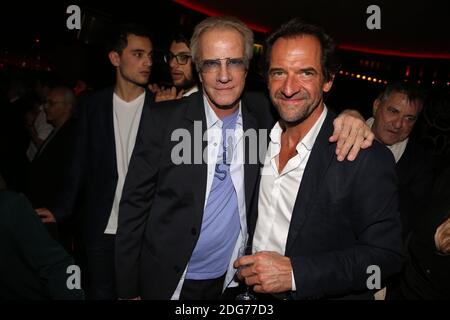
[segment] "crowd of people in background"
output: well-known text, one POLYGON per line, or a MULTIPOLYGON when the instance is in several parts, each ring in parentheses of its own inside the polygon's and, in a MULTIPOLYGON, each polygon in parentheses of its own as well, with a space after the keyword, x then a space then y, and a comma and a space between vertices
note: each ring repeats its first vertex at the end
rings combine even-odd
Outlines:
MULTIPOLYGON (((265 50, 266 91, 248 90, 246 86, 253 49, 253 33, 243 22, 231 17, 210 17, 199 23, 193 31, 178 29, 167 42, 163 58, 172 85, 150 82, 154 60, 155 45, 146 29, 134 24, 119 25, 113 32, 106 56, 115 72, 114 86, 93 89, 81 78, 67 84, 50 72, 2 75, 4 83, 0 104, 0 238, 0 299, 83 299, 104 300, 125 299, 202 300, 233 299, 250 285, 253 299, 450 299, 450 167, 432 155, 434 151, 415 133, 430 101, 426 88, 400 80, 390 82, 373 100, 373 116, 366 121, 356 109, 335 113, 325 99, 339 72, 333 40, 323 29, 296 18, 284 24, 267 38, 265 50), (176 146, 172 133, 181 128, 195 137, 196 123, 201 123, 201 146, 206 147, 208 162, 174 164, 171 157, 176 146), (248 163, 250 150, 241 135, 249 129, 266 132, 266 141, 256 141, 256 150, 266 155, 257 163, 248 163), (367 288, 367 266, 380 266, 382 287, 367 288), (67 268, 76 264, 83 270, 79 286, 67 287, 67 268), (240 256, 239 249, 247 244, 259 248, 240 256)), ((352 107, 352 96, 345 103, 352 107)))

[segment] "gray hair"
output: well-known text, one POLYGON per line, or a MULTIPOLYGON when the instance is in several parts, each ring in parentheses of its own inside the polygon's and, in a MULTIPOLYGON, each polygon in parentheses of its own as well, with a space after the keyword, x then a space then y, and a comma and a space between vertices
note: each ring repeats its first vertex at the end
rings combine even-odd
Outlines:
POLYGON ((70 105, 73 109, 76 105, 77 100, 73 92, 70 88, 64 86, 60 86, 58 87, 52 88, 51 92, 56 92, 62 95, 64 100, 65 104, 70 105))
POLYGON ((201 36, 204 32, 216 29, 232 29, 238 31, 242 35, 244 44, 244 62, 247 69, 251 59, 253 55, 253 32, 241 21, 234 17, 230 17, 221 16, 217 17, 209 17, 197 24, 194 30, 191 40, 190 39, 192 57, 196 66, 197 71, 199 71, 200 55, 199 44, 199 40, 201 36))

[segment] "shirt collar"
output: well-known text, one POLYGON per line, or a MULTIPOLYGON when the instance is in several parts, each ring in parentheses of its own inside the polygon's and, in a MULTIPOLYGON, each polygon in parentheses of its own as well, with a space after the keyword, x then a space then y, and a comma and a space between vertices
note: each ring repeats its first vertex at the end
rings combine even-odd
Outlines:
MULTIPOLYGON (((302 145, 309 151, 311 151, 314 145, 316 139, 324 122, 328 112, 327 108, 324 104, 324 108, 318 119, 313 126, 301 141, 297 144, 296 149, 299 153, 302 145)), ((281 137, 282 129, 278 121, 271 130, 270 135, 270 139, 272 143, 280 145, 281 143, 281 137)))
POLYGON ((328 111, 326 106, 324 104, 324 108, 320 116, 313 126, 306 135, 299 143, 296 148, 298 153, 301 145, 303 144, 305 148, 309 151, 311 151, 313 147, 325 119, 327 115, 328 111))
POLYGON ((183 97, 185 97, 189 96, 194 93, 198 91, 198 86, 196 85, 183 94, 183 97))

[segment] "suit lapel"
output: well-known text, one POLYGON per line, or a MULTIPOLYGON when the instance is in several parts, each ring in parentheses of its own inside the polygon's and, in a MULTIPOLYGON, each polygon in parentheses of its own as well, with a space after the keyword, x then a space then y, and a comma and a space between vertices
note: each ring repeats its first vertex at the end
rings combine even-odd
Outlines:
POLYGON ((183 127, 189 131, 191 138, 191 145, 192 155, 191 160, 193 164, 186 167, 191 171, 189 175, 194 185, 193 187, 194 191, 193 194, 195 201, 196 213, 202 216, 204 208, 207 180, 207 165, 203 159, 203 152, 207 148, 207 141, 202 140, 207 128, 206 117, 204 109, 203 95, 202 95, 201 91, 191 95, 191 96, 185 99, 187 104, 183 127), (201 150, 196 150, 196 147, 201 146, 201 150), (201 139, 201 144, 199 144, 199 139, 201 139), (201 124, 201 131, 199 125, 199 124, 201 124), (200 164, 197 162, 200 160, 200 164))
POLYGON ((309 212, 308 208, 311 201, 318 192, 327 171, 327 169, 335 156, 335 144, 330 144, 327 139, 332 135, 333 127, 332 122, 335 116, 329 109, 327 116, 324 122, 315 142, 306 166, 298 192, 292 215, 285 252, 288 254, 306 219, 309 212))
POLYGON ((409 176, 411 175, 411 172, 414 172, 411 167, 411 163, 413 152, 413 146, 411 142, 412 141, 408 141, 407 145, 403 154, 399 160, 396 165, 397 177, 398 175, 400 185, 404 183, 409 180, 409 176))
POLYGON ((244 168, 244 177, 245 199, 246 208, 248 212, 257 181, 260 167, 258 158, 254 159, 256 153, 257 158, 259 155, 259 138, 258 124, 256 119, 242 101, 242 111, 243 125, 244 137, 241 139, 245 139, 245 133, 250 129, 256 130, 257 138, 257 145, 252 145, 249 139, 243 141, 244 143, 244 155, 245 159, 244 168), (252 163, 253 160, 256 160, 256 163, 252 163))
POLYGON ((106 162, 112 166, 110 169, 113 174, 113 176, 116 183, 118 176, 117 168, 116 149, 115 141, 114 124, 113 99, 114 88, 112 87, 105 92, 105 97, 102 102, 101 108, 99 123, 103 123, 101 127, 104 135, 103 140, 101 143, 105 145, 106 154, 105 155, 105 159, 110 159, 106 162))

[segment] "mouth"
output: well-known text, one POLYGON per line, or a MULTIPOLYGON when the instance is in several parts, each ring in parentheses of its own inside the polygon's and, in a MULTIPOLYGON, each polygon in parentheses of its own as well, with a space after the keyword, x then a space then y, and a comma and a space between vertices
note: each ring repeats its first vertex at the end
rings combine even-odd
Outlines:
POLYGON ((218 90, 216 91, 228 91, 233 89, 235 87, 219 87, 214 89, 218 90))
POLYGON ((387 130, 388 133, 392 135, 398 135, 399 133, 400 132, 389 130, 387 130))
POLYGON ((181 72, 173 71, 175 72, 171 72, 171 75, 173 79, 178 80, 182 78, 185 75, 181 72))

